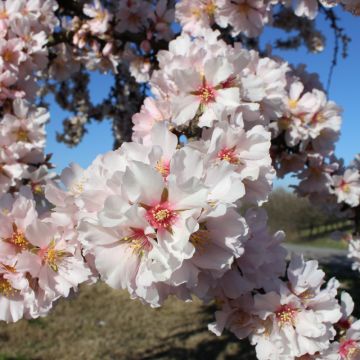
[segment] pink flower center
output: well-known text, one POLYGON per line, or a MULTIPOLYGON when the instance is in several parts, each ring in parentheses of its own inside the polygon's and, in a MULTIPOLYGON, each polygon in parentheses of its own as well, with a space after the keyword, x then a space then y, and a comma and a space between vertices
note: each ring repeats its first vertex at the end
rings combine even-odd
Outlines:
POLYGON ((342 180, 340 184, 340 188, 343 192, 348 193, 350 192, 350 187, 348 183, 346 181, 342 180))
POLYGON ((219 151, 217 157, 221 160, 223 160, 235 165, 235 164, 239 164, 239 159, 237 154, 236 153, 234 148, 223 148, 223 149, 219 151))
POLYGON ((280 327, 284 326, 285 325, 294 325, 295 320, 297 313, 297 309, 291 305, 287 304, 279 307, 277 311, 275 313, 276 318, 278 321, 280 327))
POLYGON ((345 341, 340 344, 339 353, 342 359, 350 360, 352 359, 356 359, 360 354, 360 350, 356 341, 351 339, 346 341, 345 341))
POLYGON ((311 120, 312 123, 315 124, 319 123, 323 123, 326 119, 322 113, 321 112, 317 112, 313 117, 311 120))
POLYGON ((215 102, 216 94, 216 89, 212 86, 208 84, 204 83, 203 85, 198 88, 198 89, 194 94, 198 96, 200 99, 201 104, 207 105, 208 103, 215 102))
POLYGON ((147 211, 147 219, 152 226, 156 229, 169 229, 175 222, 177 218, 177 213, 170 208, 166 203, 162 203, 155 206, 151 208, 147 211))
POLYGON ((54 272, 57 272, 59 263, 63 260, 64 257, 70 256, 70 254, 62 250, 55 249, 55 244, 56 246, 55 240, 52 240, 47 248, 39 249, 38 254, 42 259, 43 263, 48 265, 54 272))

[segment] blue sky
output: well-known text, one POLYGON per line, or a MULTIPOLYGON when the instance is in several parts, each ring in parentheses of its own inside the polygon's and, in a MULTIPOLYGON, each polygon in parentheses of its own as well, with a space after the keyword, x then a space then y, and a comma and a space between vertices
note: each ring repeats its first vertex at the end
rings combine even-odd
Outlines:
MULTIPOLYGON (((354 155, 360 151, 360 55, 360 19, 340 10, 337 12, 341 19, 341 25, 352 39, 349 45, 349 56, 345 59, 340 59, 335 69, 330 90, 330 98, 343 107, 343 123, 341 136, 336 148, 337 155, 344 158, 347 163, 351 161, 354 155)), ((51 120, 47 127, 48 137, 47 152, 53 153, 53 162, 59 172, 71 162, 76 162, 86 168, 98 154, 111 150, 113 142, 110 121, 99 123, 95 122, 88 127, 88 132, 81 143, 76 148, 69 148, 65 145, 56 142, 56 131, 62 131, 62 120, 67 116, 54 101, 50 101, 51 120)), ((297 51, 274 51, 274 54, 281 56, 293 64, 306 63, 309 71, 318 73, 322 82, 326 85, 332 57, 334 39, 332 31, 321 15, 317 21, 327 38, 327 46, 321 54, 310 54, 304 47, 297 51)), ((108 91, 112 83, 112 77, 108 75, 93 74, 90 88, 92 100, 98 103, 108 91)), ((267 27, 263 37, 264 43, 284 33, 267 27)), ((277 182, 277 185, 285 185, 292 181, 288 178, 283 181, 277 182)))

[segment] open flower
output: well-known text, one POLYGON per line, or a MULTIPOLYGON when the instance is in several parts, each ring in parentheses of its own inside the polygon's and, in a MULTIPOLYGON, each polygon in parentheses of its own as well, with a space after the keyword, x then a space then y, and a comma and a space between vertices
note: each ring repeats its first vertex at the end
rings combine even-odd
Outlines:
POLYGON ((255 37, 260 35, 264 26, 269 20, 269 15, 270 17, 268 6, 265 1, 261 0, 223 0, 218 2, 220 3, 218 12, 217 21, 221 27, 225 28, 230 24, 232 28, 232 35, 235 36, 242 33, 249 37, 255 37))
POLYGON ((174 116, 173 122, 178 125, 185 124, 194 119, 196 114, 199 113, 199 127, 211 126, 214 121, 221 118, 223 112, 227 109, 233 109, 240 104, 240 100, 239 89, 229 80, 235 75, 233 66, 223 58, 207 60, 204 64, 203 69, 199 70, 195 69, 179 70, 174 70, 174 81, 179 89, 179 93, 172 101, 172 107, 174 116))
POLYGON ((23 318, 27 311, 29 304, 34 298, 34 294, 29 285, 29 283, 24 273, 17 271, 15 258, 13 261, 6 261, 4 262, 0 261, 0 320, 5 321, 8 323, 15 322, 23 318))
POLYGON ((91 274, 90 270, 86 266, 80 252, 78 250, 74 239, 75 233, 71 230, 67 231, 60 227, 58 228, 53 224, 39 220, 35 220, 28 228, 26 232, 26 238, 30 246, 30 251, 25 251, 18 255, 18 260, 17 267, 23 272, 28 272, 32 278, 36 279, 39 286, 52 301, 62 296, 68 297, 71 289, 76 289, 78 285, 88 280, 91 274))
POLYGON ((358 170, 349 168, 350 169, 346 169, 343 175, 334 175, 332 178, 333 182, 334 192, 337 197, 337 202, 344 202, 351 206, 351 207, 355 207, 359 205, 360 201, 360 175, 358 170))

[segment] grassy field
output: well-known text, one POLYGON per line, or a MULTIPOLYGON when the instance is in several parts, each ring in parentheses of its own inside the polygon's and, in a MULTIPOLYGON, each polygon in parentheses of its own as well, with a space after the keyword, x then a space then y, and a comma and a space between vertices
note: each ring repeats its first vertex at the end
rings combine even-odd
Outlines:
MULTIPOLYGON (((210 360, 255 359, 254 354, 246 343, 238 341, 228 333, 219 338, 207 331, 207 324, 213 320, 213 306, 202 306, 199 301, 184 303, 175 299, 169 299, 161 309, 150 309, 137 301, 129 300, 126 292, 110 290, 106 285, 100 283, 94 286, 82 286, 79 296, 73 299, 61 301, 48 317, 32 321, 21 321, 12 325, 0 324, 0 360, 141 360, 210 360)), ((329 277, 336 275, 341 281, 342 287, 350 292, 356 303, 360 303, 359 275, 348 268, 330 266, 326 268, 329 277)))
MULTIPOLYGON (((238 358, 241 344, 228 334, 219 338, 207 331, 207 324, 213 320, 212 315, 214 309, 210 306, 202 306, 200 302, 184 303, 175 299, 169 299, 162 309, 151 309, 136 301, 129 300, 127 293, 109 289, 104 283, 93 286, 84 286, 76 299, 61 301, 47 318, 30 321, 21 321, 12 325, 0 324, 0 360, 80 360, 166 359, 214 359, 218 360, 238 358)), ((255 359, 247 346, 244 359, 255 359)))

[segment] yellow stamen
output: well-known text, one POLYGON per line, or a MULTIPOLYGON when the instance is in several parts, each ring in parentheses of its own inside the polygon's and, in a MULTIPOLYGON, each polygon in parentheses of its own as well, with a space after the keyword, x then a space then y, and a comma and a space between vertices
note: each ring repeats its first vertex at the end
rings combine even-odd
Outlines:
POLYGON ((342 187, 342 191, 346 193, 350 193, 351 190, 349 184, 344 184, 342 187))
POLYGON ((13 224, 13 234, 11 238, 9 239, 11 243, 24 250, 29 248, 30 245, 23 232, 19 230, 15 224, 13 224))
POLYGON ((4 11, 0 11, 0 19, 3 20, 8 18, 8 14, 6 10, 2 10, 4 11))
POLYGON ((287 325, 294 325, 296 314, 297 316, 297 310, 290 305, 282 305, 276 313, 276 317, 278 321, 280 327, 287 325))
POLYGON ((200 18, 201 16, 201 10, 197 8, 192 8, 191 10, 191 14, 197 18, 200 18))
POLYGON ((157 161, 155 168, 163 177, 167 177, 169 173, 169 168, 162 160, 158 160, 160 161, 157 161))
POLYGON ((34 184, 32 187, 33 191, 35 194, 39 194, 39 195, 43 194, 43 189, 41 185, 39 184, 34 184))
POLYGON ((6 49, 2 55, 3 60, 4 58, 5 63, 9 63, 13 61, 14 60, 14 56, 13 52, 7 49, 6 49))
POLYGON ((104 11, 98 11, 96 14, 95 19, 98 21, 102 21, 104 20, 106 16, 106 12, 104 11))
POLYGON ((154 217, 156 220, 157 221, 162 221, 166 219, 170 216, 170 211, 167 209, 162 209, 155 212, 154 213, 154 217))
POLYGON ((29 135, 28 131, 23 129, 19 129, 15 132, 16 138, 16 140, 22 142, 30 142, 29 135))
POLYGON ((293 99, 289 99, 288 101, 288 105, 290 109, 294 110, 297 106, 298 105, 298 101, 293 99))
POLYGON ((6 297, 10 297, 14 295, 15 295, 17 290, 13 288, 10 282, 2 276, 0 276, 0 295, 2 295, 6 297))
POLYGON ((71 255, 63 251, 55 249, 55 242, 53 239, 50 244, 48 248, 46 250, 43 256, 43 262, 47 264, 53 271, 57 272, 58 270, 58 265, 62 260, 65 257, 71 255))
POLYGON ((314 298, 314 296, 315 296, 313 291, 309 289, 305 291, 299 295, 300 298, 306 300, 314 298))
POLYGON ((78 181, 80 182, 75 183, 71 186, 70 191, 73 195, 80 195, 84 190, 84 185, 82 181, 78 181))
POLYGON ((216 10, 216 6, 214 2, 212 1, 211 1, 206 4, 204 10, 205 8, 205 12, 210 16, 213 16, 214 15, 216 10))
POLYGON ((143 256, 145 250, 150 250, 152 247, 151 243, 148 240, 144 234, 136 233, 132 236, 124 237, 122 240, 130 243, 133 251, 133 253, 138 255, 143 256))

